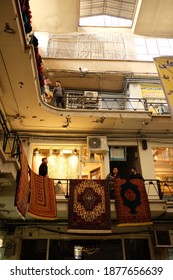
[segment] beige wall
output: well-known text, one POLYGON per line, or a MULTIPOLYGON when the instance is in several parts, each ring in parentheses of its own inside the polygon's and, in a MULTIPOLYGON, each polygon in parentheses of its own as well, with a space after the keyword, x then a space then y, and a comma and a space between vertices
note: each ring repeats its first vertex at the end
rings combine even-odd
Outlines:
POLYGON ((52 33, 56 34, 57 33, 75 32, 78 28, 79 8, 79 0, 48 0, 50 1, 44 0, 30 0, 30 7, 32 14, 32 26, 34 31, 39 31, 52 33), (68 10, 68 15, 67 13, 68 10))

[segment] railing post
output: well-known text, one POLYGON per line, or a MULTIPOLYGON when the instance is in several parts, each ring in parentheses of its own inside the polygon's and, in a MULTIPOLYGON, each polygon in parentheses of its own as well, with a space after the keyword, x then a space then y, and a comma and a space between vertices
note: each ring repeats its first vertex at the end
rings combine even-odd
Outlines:
POLYGON ((161 191, 160 180, 157 180, 158 193, 161 200, 163 197, 163 192, 161 191))
POLYGON ((65 197, 67 200, 69 197, 69 179, 67 179, 67 189, 65 197))

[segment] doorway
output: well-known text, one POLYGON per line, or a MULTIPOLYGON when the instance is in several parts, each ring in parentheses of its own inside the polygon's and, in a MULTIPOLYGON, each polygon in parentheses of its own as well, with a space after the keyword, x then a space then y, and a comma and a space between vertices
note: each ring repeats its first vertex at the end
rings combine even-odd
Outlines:
POLYGON ((125 146, 126 152, 126 157, 122 160, 111 160, 110 158, 110 172, 112 175, 113 168, 116 167, 118 168, 119 172, 119 174, 120 178, 124 179, 128 179, 129 177, 130 171, 132 166, 138 167, 137 168, 137 169, 140 173, 140 164, 138 155, 137 146, 127 146, 126 148, 125 146))

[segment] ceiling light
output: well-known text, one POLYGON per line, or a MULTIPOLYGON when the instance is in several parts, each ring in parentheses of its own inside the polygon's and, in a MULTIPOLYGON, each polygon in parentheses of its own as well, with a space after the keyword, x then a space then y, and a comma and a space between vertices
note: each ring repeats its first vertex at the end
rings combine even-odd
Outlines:
POLYGON ((72 154, 72 150, 70 149, 63 149, 62 152, 64 154, 72 154))
POLYGON ((38 148, 35 148, 33 151, 34 155, 38 154, 37 155, 40 153, 39 152, 38 148))
POLYGON ((95 155, 96 154, 92 153, 90 155, 90 161, 94 161, 95 159, 95 155))
POLYGON ((0 248, 4 247, 3 246, 3 240, 4 239, 0 238, 0 248))

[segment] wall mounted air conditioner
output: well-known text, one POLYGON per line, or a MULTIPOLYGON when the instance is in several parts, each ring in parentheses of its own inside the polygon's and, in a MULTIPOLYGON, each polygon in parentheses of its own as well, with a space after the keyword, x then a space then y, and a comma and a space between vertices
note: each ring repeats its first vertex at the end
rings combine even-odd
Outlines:
POLYGON ((173 247, 173 230, 155 230, 155 234, 156 246, 159 247, 173 247))
POLYGON ((98 96, 98 92, 96 91, 84 91, 84 96, 90 98, 97 98, 98 96))
POLYGON ((87 147, 89 151, 95 152, 95 153, 108 151, 107 136, 88 136, 87 139, 87 147))

